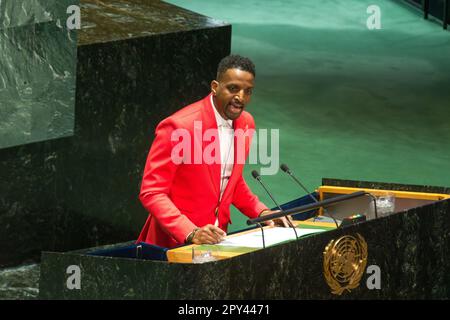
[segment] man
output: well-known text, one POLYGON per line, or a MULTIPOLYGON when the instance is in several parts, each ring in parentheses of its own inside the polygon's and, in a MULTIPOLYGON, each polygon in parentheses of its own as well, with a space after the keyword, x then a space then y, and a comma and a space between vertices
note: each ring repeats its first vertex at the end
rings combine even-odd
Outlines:
MULTIPOLYGON (((255 68, 253 63, 247 58, 235 54, 226 57, 219 63, 216 80, 211 81, 211 92, 207 97, 180 110, 162 121, 156 128, 156 136, 149 153, 144 171, 140 194, 140 199, 143 205, 149 212, 149 216, 137 241, 170 248, 184 243, 203 244, 214 244, 220 242, 226 235, 227 225, 231 223, 229 206, 232 204, 251 219, 271 212, 251 191, 242 177, 245 160, 248 156, 251 142, 251 132, 255 127, 253 117, 244 110, 250 100, 254 86, 255 68), (235 132, 245 132, 244 139, 237 139, 235 132), (245 159, 239 161, 239 154, 245 154, 245 159), (208 153, 215 161, 207 159, 208 153)), ((277 221, 287 226, 286 219, 277 221)))

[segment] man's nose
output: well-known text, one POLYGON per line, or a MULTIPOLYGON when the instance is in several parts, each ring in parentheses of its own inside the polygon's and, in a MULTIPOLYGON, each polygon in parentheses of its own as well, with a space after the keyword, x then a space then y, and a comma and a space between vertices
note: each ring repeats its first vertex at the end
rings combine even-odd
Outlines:
POLYGON ((236 97, 238 101, 243 101, 244 99, 245 94, 244 90, 240 90, 237 94, 236 92, 235 99, 236 97))

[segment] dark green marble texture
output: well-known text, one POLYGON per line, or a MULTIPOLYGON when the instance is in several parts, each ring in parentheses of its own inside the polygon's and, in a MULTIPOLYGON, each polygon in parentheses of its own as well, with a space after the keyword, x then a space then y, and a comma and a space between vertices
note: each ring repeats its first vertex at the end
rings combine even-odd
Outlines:
POLYGON ((131 0, 104 0, 100 1, 92 0, 81 0, 83 21, 83 31, 80 35, 80 45, 104 42, 110 42, 116 40, 122 40, 128 38, 146 37, 150 35, 158 35, 170 33, 175 33, 212 28, 223 25, 224 23, 215 19, 197 14, 187 10, 161 1, 131 0))
MULTIPOLYGON (((62 253, 43 252, 41 268, 40 298, 45 299, 450 299, 450 200, 445 200, 348 227, 326 232, 225 260, 202 264, 174 264, 163 262, 116 258, 86 256, 85 251, 62 253), (330 241, 345 235, 355 235, 362 234, 368 245, 368 265, 378 265, 381 270, 381 289, 369 290, 366 285, 369 274, 364 273, 358 287, 339 296, 332 294, 323 275, 323 252, 330 241), (81 290, 67 290, 66 285, 66 268, 70 265, 78 265, 81 269, 81 290)), ((348 182, 349 186, 356 186, 357 182, 348 182)), ((408 188, 399 184, 399 189, 408 188)))
POLYGON ((67 7, 70 5, 78 5, 81 0, 4 0, 0 2, 0 30, 9 28, 25 26, 26 25, 34 25, 38 23, 53 22, 58 22, 59 25, 65 25, 65 21, 67 18, 67 7))
MULTIPOLYGON (((148 214, 137 199, 145 160, 153 139, 155 127, 161 120, 182 107, 209 94, 209 83, 215 76, 218 61, 230 52, 231 38, 231 26, 158 1, 121 1, 127 8, 120 17, 113 15, 109 21, 107 11, 94 11, 97 1, 81 0, 82 28, 78 33, 75 108, 75 120, 73 136, 14 147, 0 150, 0 262, 0 266, 14 265, 29 259, 39 259, 41 250, 62 251, 136 239, 148 214), (136 19, 142 23, 132 23, 137 27, 124 33, 118 32, 126 19, 136 19), (128 16, 128 11, 134 12, 133 17, 128 16), (150 27, 152 20, 157 28, 150 27), (86 21, 82 17, 87 13, 86 21)), ((109 6, 115 3, 103 1, 109 6)))
POLYGON ((36 299, 38 296, 38 288, 40 272, 40 264, 28 264, 26 265, 22 265, 14 268, 0 269, 0 300, 25 299, 36 299))
POLYGON ((66 21, 69 16, 66 12, 67 6, 79 3, 71 0, 55 1, 8 0, 0 2, 0 149, 28 143, 70 136, 74 133, 74 123, 75 90, 77 34, 75 30, 67 30, 66 21))

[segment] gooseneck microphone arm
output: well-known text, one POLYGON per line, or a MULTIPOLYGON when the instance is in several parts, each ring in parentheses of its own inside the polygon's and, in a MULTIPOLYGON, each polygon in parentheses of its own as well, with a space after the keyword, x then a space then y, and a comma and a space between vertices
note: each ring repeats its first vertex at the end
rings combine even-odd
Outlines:
MULTIPOLYGON (((266 192, 281 212, 283 211, 283 210, 279 204, 277 202, 261 180, 260 174, 255 170, 253 170, 252 173, 253 178, 257 180, 263 187, 266 192)), ((294 231, 296 238, 297 239, 298 239, 298 235, 295 227, 292 223, 289 218, 286 217, 286 219, 289 225, 294 231)))
POLYGON ((311 197, 313 201, 317 203, 318 201, 306 187, 299 181, 286 164, 282 164, 280 167, 280 169, 289 175, 304 191, 311 197))
MULTIPOLYGON (((314 202, 318 203, 319 202, 316 197, 315 198, 312 194, 295 176, 286 164, 282 164, 280 167, 280 169, 289 175, 305 192, 312 198, 314 202)), ((327 213, 327 209, 326 208, 322 208, 324 209, 324 215, 326 215, 331 218, 334 222, 337 229, 339 226, 339 225, 337 221, 331 214, 327 213)), ((316 217, 315 215, 313 221, 315 221, 316 217)))
POLYGON ((253 170, 252 173, 253 178, 259 182, 271 199, 281 212, 282 210, 282 208, 281 207, 274 198, 270 192, 266 187, 265 185, 261 180, 260 174, 255 170, 253 170))

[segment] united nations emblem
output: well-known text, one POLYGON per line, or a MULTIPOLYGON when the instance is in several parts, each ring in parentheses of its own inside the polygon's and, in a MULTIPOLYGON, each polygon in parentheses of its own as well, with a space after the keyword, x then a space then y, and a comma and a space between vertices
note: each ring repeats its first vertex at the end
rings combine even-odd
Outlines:
POLYGON ((368 255, 367 244, 364 238, 358 233, 356 237, 347 235, 335 240, 331 240, 325 249, 324 254, 323 266, 324 268, 324 276, 328 285, 330 286, 332 294, 341 295, 345 290, 349 291, 359 286, 360 281, 367 264, 367 257, 368 255))

